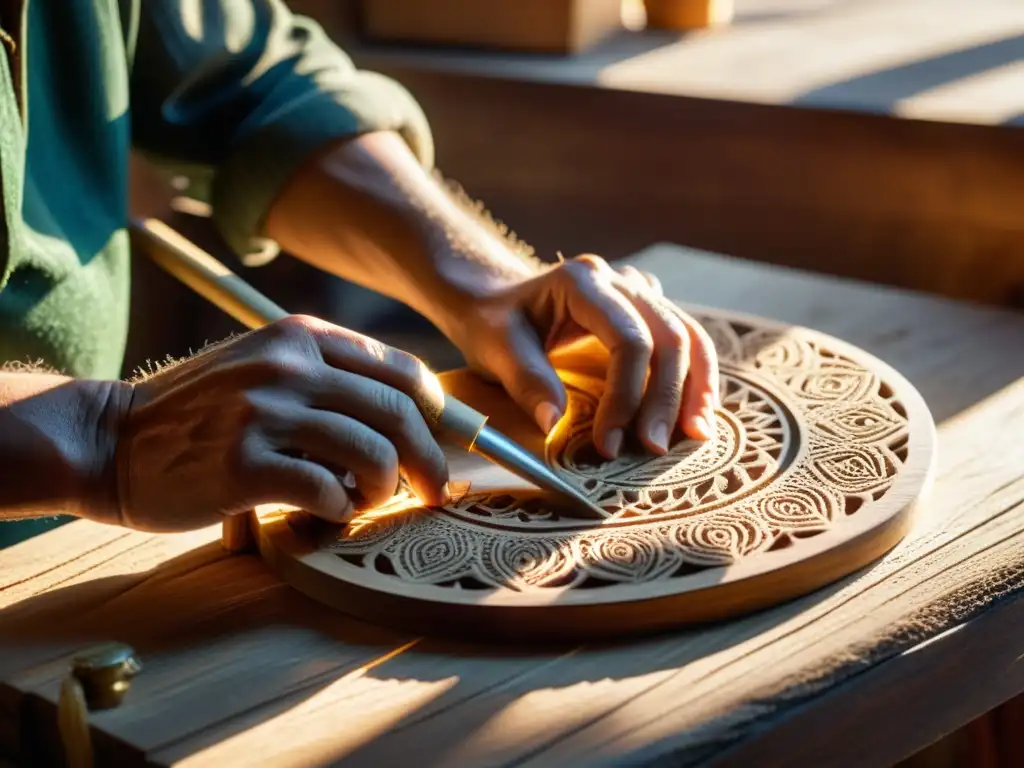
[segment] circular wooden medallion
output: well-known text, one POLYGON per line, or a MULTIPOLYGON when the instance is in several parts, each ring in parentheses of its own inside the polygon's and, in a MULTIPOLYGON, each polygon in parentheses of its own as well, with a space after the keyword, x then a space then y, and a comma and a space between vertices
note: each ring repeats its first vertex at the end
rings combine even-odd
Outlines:
POLYGON ((571 399, 567 416, 546 442, 529 420, 497 389, 462 371, 443 376, 449 390, 490 416, 494 425, 546 459, 608 512, 605 520, 576 519, 551 509, 521 481, 475 456, 450 454, 452 479, 472 481, 470 493, 443 509, 424 509, 402 493, 389 508, 372 512, 343 529, 322 529, 301 515, 276 510, 257 516, 260 553, 294 586, 322 601, 367 620, 428 633, 487 635, 505 639, 606 637, 724 618, 776 604, 817 589, 870 563, 893 547, 908 530, 913 506, 930 487, 935 445, 934 421, 918 392, 892 368, 849 344, 810 330, 709 310, 692 312, 712 338, 719 354, 721 402, 714 439, 700 443, 678 435, 668 454, 656 457, 630 445, 616 462, 603 460, 592 446, 592 422, 608 360, 593 342, 555 356, 571 399))

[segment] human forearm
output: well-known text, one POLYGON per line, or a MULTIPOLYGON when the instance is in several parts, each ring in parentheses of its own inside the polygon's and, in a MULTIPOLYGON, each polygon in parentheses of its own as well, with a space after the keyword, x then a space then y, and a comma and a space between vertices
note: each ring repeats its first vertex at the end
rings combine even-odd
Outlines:
POLYGON ((122 385, 112 382, 78 380, 47 373, 0 373, 0 521, 65 514, 80 515, 91 509, 93 518, 104 510, 116 510, 116 491, 111 474, 113 443, 107 438, 112 432, 103 421, 116 412, 114 400, 120 395, 122 385))
POLYGON ((548 358, 548 351, 587 335, 596 336, 609 354, 607 383, 595 421, 595 441, 607 458, 618 457, 627 428, 633 428, 650 451, 667 452, 677 423, 692 439, 712 438, 718 374, 713 345, 706 333, 690 318, 661 297, 654 278, 612 268, 601 258, 586 254, 558 265, 544 265, 521 253, 470 206, 463 205, 437 182, 394 133, 374 133, 343 142, 307 163, 278 194, 265 221, 264 233, 292 253, 315 265, 404 302, 434 322, 462 352, 470 366, 499 380, 513 399, 547 433, 566 411, 566 390, 548 358))
POLYGON ((486 220, 464 204, 421 166, 397 133, 374 133, 341 143, 307 164, 279 194, 266 219, 265 233, 287 251, 320 268, 406 303, 443 328, 466 302, 538 273, 544 266, 519 249, 486 220))

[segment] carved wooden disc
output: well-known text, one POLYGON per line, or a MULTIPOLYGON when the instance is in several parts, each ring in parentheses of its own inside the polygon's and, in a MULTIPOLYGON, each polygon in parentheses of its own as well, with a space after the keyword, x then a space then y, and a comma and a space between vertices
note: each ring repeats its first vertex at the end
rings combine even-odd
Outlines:
POLYGON ((592 422, 608 359, 596 342, 583 343, 554 357, 571 398, 567 417, 548 441, 499 389, 463 371, 444 375, 447 389, 491 417, 491 423, 546 459, 608 512, 605 521, 579 520, 548 508, 526 483, 481 459, 461 452, 449 454, 452 479, 471 481, 470 494, 443 509, 421 509, 407 495, 344 529, 322 529, 305 516, 278 510, 257 516, 261 554, 293 585, 320 600, 368 620, 419 631, 521 638, 588 638, 633 633, 722 618, 776 604, 817 589, 864 566, 891 549, 908 530, 912 508, 930 486, 935 446, 934 421, 918 392, 893 369, 857 348, 813 331, 710 310, 691 311, 712 338, 719 353, 721 402, 715 439, 702 443, 677 436, 668 454, 658 458, 629 445, 614 463, 601 459, 592 445, 592 422))

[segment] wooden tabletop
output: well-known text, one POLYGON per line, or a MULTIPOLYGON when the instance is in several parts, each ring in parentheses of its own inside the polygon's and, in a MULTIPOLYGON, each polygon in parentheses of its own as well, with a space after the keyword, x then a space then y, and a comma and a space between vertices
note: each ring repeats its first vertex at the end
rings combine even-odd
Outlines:
MULTIPOLYGON (((451 72, 759 104, 845 110, 923 120, 993 126, 1024 121, 1024 6, 1016 0, 797 0, 735 0, 735 17, 729 26, 683 34, 645 30, 627 30, 576 56, 525 56, 513 53, 351 43, 346 46, 365 67, 402 66, 451 72)), ((298 0, 294 5, 321 15, 322 0, 298 0)))
POLYGON ((30 757, 35 765, 59 753, 53 706, 69 653, 95 640, 118 640, 135 645, 145 666, 121 708, 92 715, 97 750, 117 764, 204 766, 253 765, 544 765, 665 764, 862 766, 891 763, 1024 689, 1024 381, 1024 317, 1017 314, 753 264, 670 246, 656 246, 634 257, 634 264, 658 274, 671 298, 799 323, 841 337, 892 364, 920 389, 939 424, 939 470, 935 491, 911 536, 879 564, 806 598, 741 620, 614 646, 542 648, 471 646, 406 636, 358 623, 309 601, 276 579, 257 557, 222 554, 214 528, 185 535, 147 535, 79 521, 0 553, 0 752, 30 757))

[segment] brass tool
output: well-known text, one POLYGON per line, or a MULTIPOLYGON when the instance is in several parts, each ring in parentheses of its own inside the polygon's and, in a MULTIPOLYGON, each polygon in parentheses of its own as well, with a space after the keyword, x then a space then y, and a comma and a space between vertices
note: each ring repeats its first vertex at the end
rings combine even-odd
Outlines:
MULTIPOLYGON (((258 328, 286 317, 288 313, 233 273, 223 264, 163 222, 154 219, 135 220, 131 224, 131 232, 138 246, 167 272, 249 328, 258 328)), ((607 517, 606 513, 525 449, 486 423, 488 418, 445 392, 444 408, 431 425, 437 435, 482 456, 542 489, 586 517, 601 520, 607 517)))
POLYGON ((88 712, 95 710, 105 710, 119 707, 134 678, 141 670, 141 665, 132 648, 122 643, 110 642, 84 649, 71 659, 71 669, 62 682, 58 702, 58 727, 67 765, 71 768, 93 768, 94 758, 88 712))

